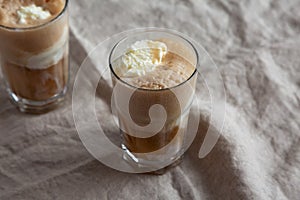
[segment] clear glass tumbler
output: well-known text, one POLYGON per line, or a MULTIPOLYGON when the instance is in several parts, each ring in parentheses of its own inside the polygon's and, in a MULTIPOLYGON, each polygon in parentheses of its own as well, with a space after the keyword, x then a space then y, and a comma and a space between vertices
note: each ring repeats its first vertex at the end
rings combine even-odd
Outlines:
POLYGON ((122 147, 124 151, 124 157, 129 163, 150 169, 154 168, 158 169, 167 164, 172 164, 179 160, 183 153, 185 147, 184 142, 188 133, 186 133, 189 113, 194 98, 197 76, 197 72, 196 68, 198 60, 197 52, 192 44, 186 39, 179 35, 167 31, 141 30, 133 34, 126 37, 117 43, 112 50, 110 56, 109 61, 112 79, 114 85, 112 99, 112 108, 114 115, 118 118, 118 123, 122 137, 122 147), (166 44, 169 54, 169 61, 164 65, 169 66, 179 65, 180 70, 173 74, 170 78, 174 75, 179 76, 188 71, 190 72, 187 78, 173 77, 176 84, 171 87, 162 87, 148 82, 151 87, 137 86, 132 84, 128 78, 122 78, 119 73, 122 63, 122 56, 128 51, 128 47, 138 41, 160 41, 166 44))
POLYGON ((9 96, 14 104, 23 112, 38 113, 45 112, 53 108, 64 98, 67 90, 69 78, 69 36, 68 13, 68 0, 59 2, 64 3, 63 8, 58 15, 43 23, 31 26, 19 27, 0 25, 0 63, 3 76, 9 96))

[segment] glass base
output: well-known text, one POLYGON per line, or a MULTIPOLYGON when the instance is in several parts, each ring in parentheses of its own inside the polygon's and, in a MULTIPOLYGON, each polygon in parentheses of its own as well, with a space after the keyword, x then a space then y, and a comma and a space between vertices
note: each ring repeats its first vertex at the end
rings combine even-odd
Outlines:
POLYGON ((67 91, 67 88, 65 88, 62 92, 46 100, 42 101, 35 101, 23 98, 22 98, 18 96, 10 90, 8 90, 9 96, 11 101, 21 112, 33 114, 41 114, 46 113, 56 108, 60 105, 64 98, 67 91))
POLYGON ((170 169, 177 166, 181 163, 183 157, 183 153, 180 151, 175 155, 167 159, 166 158, 162 160, 158 158, 155 162, 155 160, 150 160, 138 158, 128 150, 124 144, 121 145, 121 146, 124 152, 123 157, 123 159, 127 162, 132 166, 143 169, 144 169, 149 172, 144 172, 144 174, 146 174, 161 175, 165 173, 170 169), (164 167, 159 170, 160 166, 166 166, 164 167), (158 169, 158 170, 154 170, 154 169, 158 169))

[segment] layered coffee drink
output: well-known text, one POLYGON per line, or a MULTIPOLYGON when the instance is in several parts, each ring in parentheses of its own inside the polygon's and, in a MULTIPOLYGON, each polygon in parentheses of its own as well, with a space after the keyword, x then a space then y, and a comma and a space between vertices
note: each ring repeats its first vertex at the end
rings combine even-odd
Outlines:
MULTIPOLYGON (((159 166, 164 163, 174 160, 175 161, 182 152, 186 131, 189 111, 194 97, 195 87, 197 77, 196 68, 197 57, 193 51, 193 49, 189 49, 175 40, 164 38, 158 38, 154 40, 147 39, 134 41, 128 47, 124 49, 124 53, 118 57, 111 63, 111 67, 113 76, 114 90, 113 98, 115 110, 123 138, 123 148, 130 158, 138 164, 155 166, 159 166)), ((112 52, 118 54, 116 49, 120 47, 117 45, 112 52)))
POLYGON ((68 55, 68 43, 69 33, 67 7, 67 0, 0 0, 0 55, 2 72, 7 85, 7 89, 11 98, 22 111, 31 110, 42 110, 62 99, 66 91, 69 76, 68 55))

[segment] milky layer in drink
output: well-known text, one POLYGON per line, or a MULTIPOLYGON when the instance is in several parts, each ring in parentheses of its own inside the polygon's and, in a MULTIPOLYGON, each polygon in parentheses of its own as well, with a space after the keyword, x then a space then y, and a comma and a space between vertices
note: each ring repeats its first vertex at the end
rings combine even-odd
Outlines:
POLYGON ((178 55, 168 50, 167 44, 159 41, 146 40, 142 40, 136 42, 128 48, 120 60, 116 63, 118 67, 114 69, 117 75, 124 81, 134 86, 139 88, 150 89, 155 89, 153 90, 168 88, 176 86, 185 81, 192 75, 195 70, 195 67, 185 59, 178 55))
POLYGON ((32 69, 44 69, 60 61, 63 57, 65 52, 63 47, 67 45, 68 35, 68 21, 67 16, 59 16, 64 9, 66 2, 65 0, 0 0, 0 26, 0 39, 1 43, 0 52, 3 59, 8 62, 19 66, 23 66, 32 69))

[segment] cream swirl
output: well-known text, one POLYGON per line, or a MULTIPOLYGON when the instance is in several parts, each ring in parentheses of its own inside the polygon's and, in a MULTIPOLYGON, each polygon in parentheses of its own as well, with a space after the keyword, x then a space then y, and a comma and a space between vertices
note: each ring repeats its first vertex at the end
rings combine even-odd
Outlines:
POLYGON ((145 75, 147 72, 151 72, 152 71, 160 64, 161 64, 163 58, 167 53, 167 47, 165 43, 158 41, 146 40, 142 40, 136 42, 128 48, 124 55, 123 54, 122 59, 123 65, 121 65, 121 69, 118 69, 121 73, 123 77, 133 77, 145 75))
POLYGON ((48 18, 52 16, 51 15, 49 11, 45 10, 42 9, 44 8, 34 5, 36 4, 33 4, 29 6, 22 6, 17 12, 17 14, 19 18, 19 23, 22 24, 27 24, 27 21, 28 19, 33 20, 39 20, 39 19, 43 20, 48 18))

